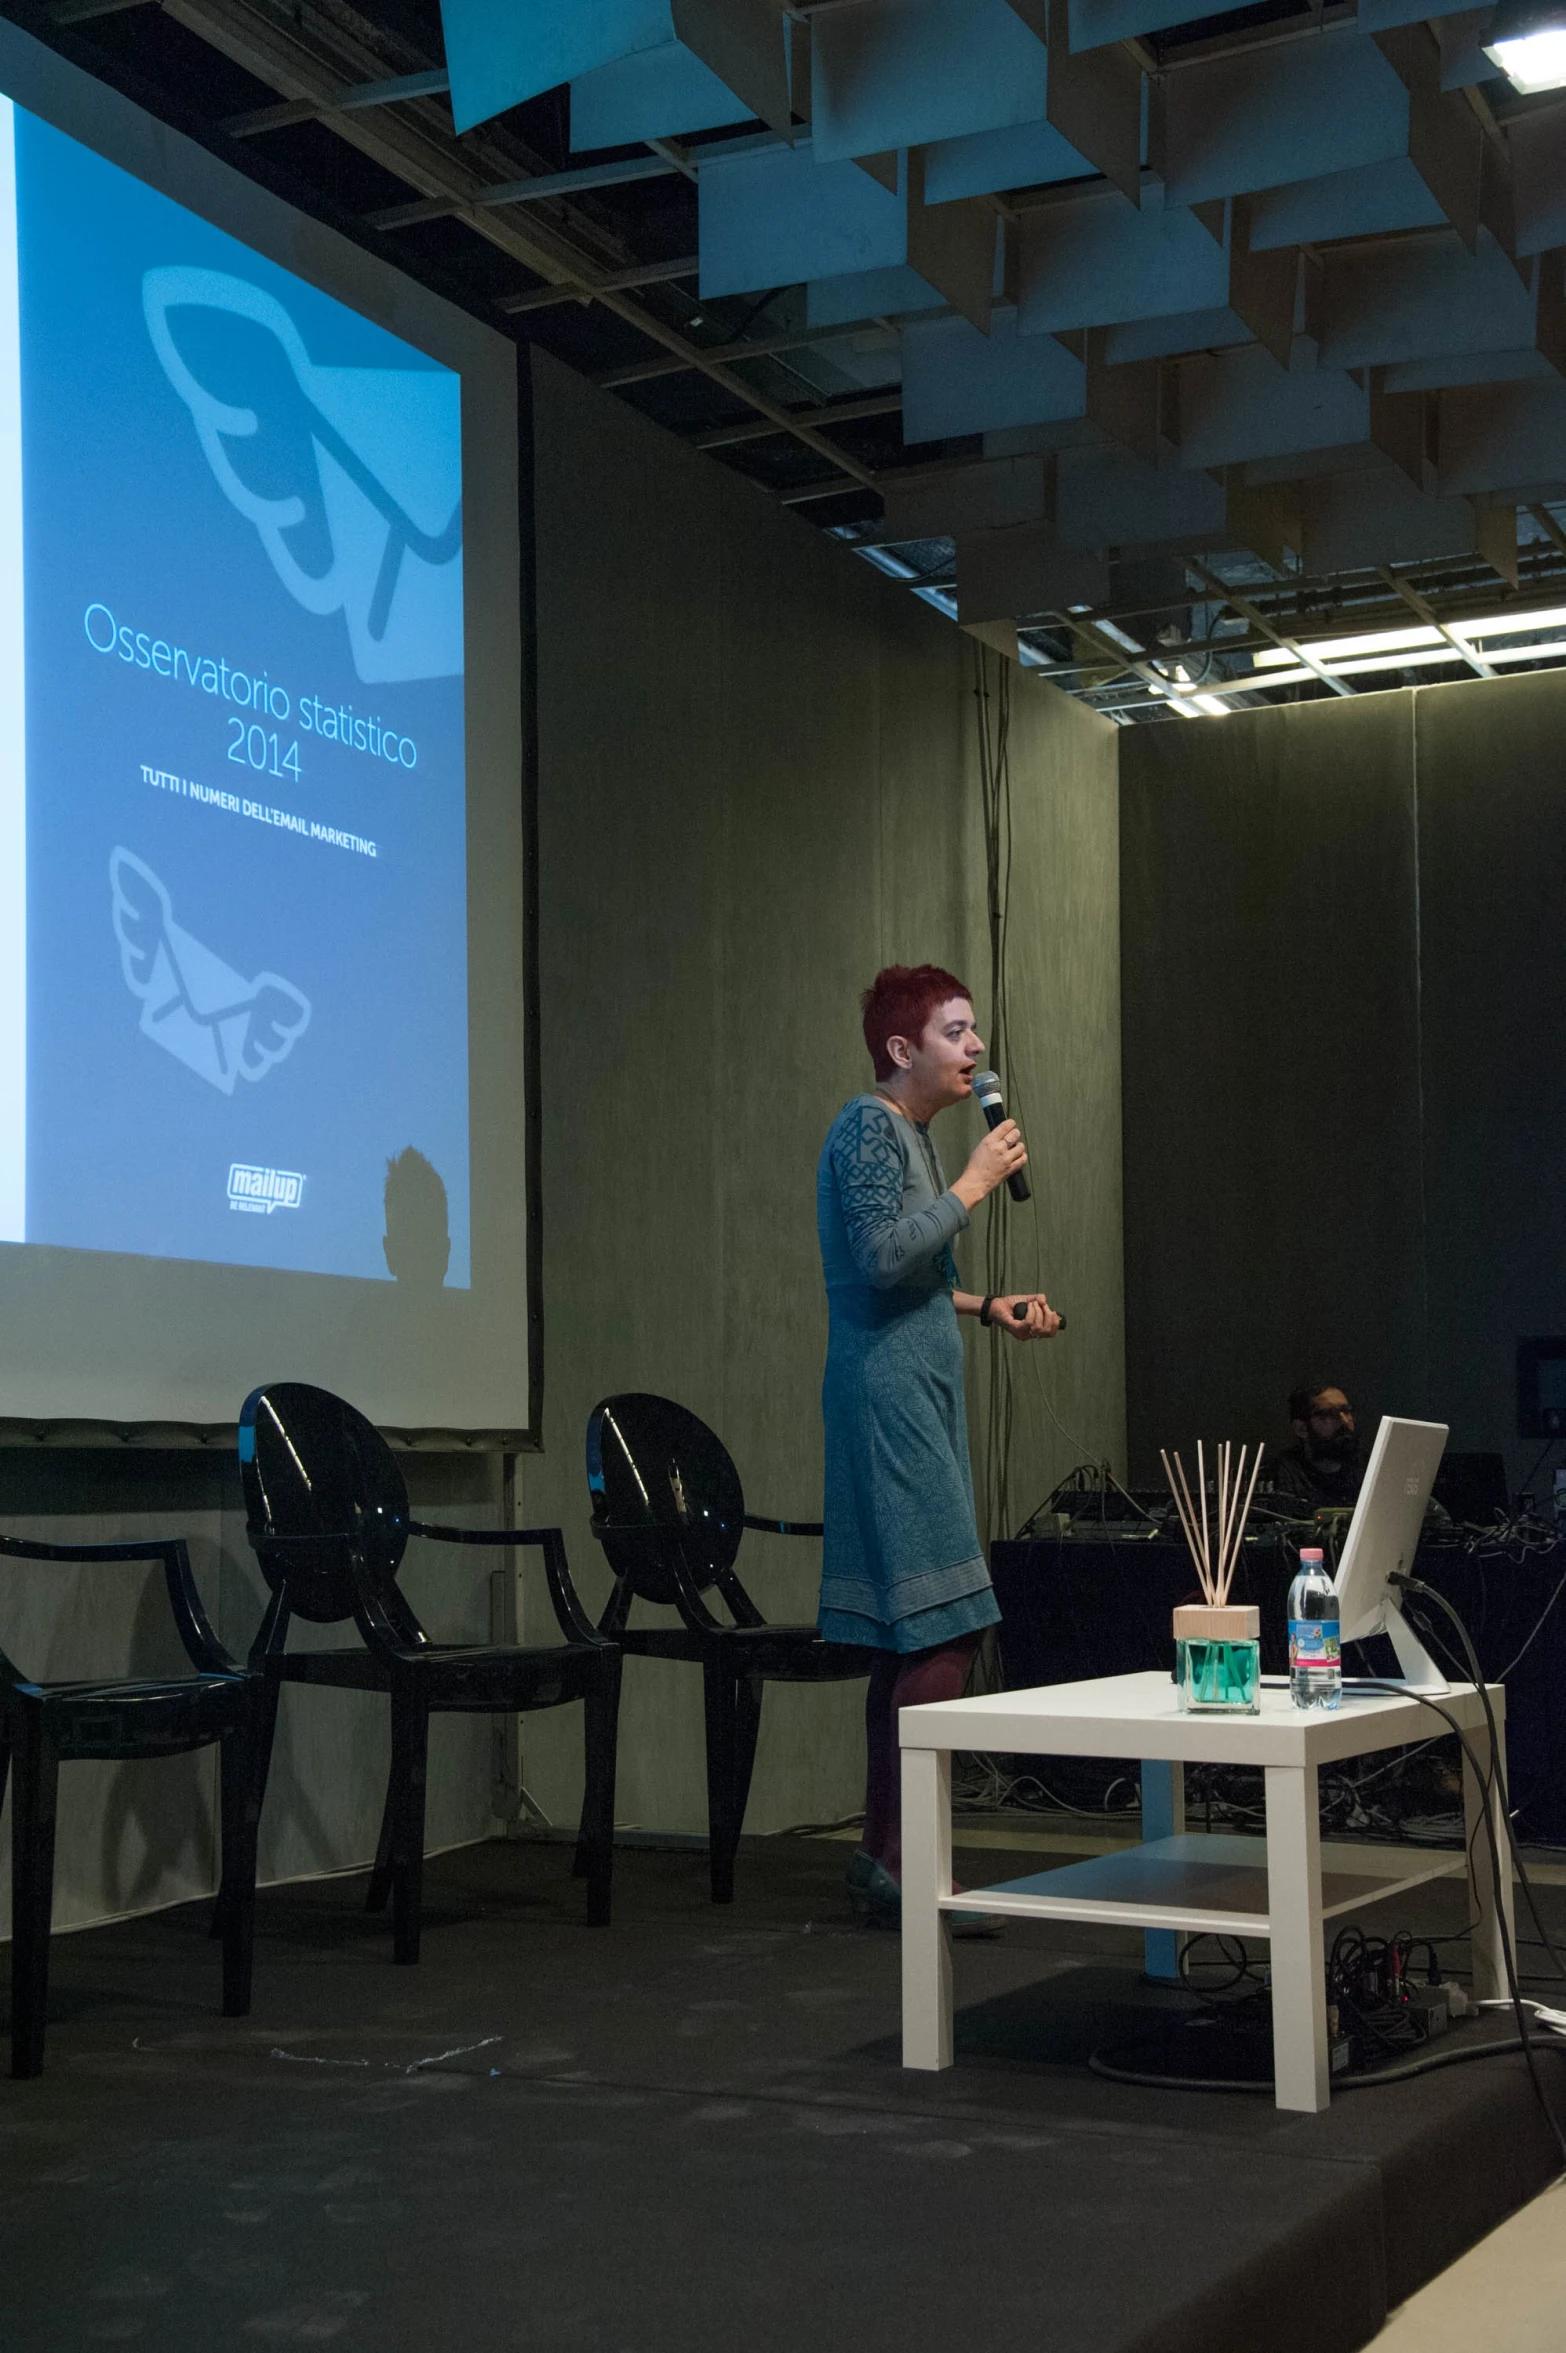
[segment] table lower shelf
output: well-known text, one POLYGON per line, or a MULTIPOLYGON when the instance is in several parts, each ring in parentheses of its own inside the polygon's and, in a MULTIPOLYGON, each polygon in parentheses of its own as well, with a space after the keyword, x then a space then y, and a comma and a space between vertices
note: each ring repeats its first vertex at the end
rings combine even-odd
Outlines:
MULTIPOLYGON (((1267 1844, 1263 1837, 1188 1833, 1129 1847, 1082 1862, 938 1899, 943 1910, 981 1910, 1007 1916, 1047 1918, 1269 1938, 1267 1844)), ((1464 1854, 1324 1841, 1321 1850, 1322 1918, 1330 1919, 1465 1869, 1464 1854)))

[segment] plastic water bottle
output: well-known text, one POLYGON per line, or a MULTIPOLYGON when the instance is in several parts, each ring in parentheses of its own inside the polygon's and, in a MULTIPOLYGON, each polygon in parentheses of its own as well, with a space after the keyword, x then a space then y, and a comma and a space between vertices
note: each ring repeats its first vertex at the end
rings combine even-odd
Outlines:
POLYGON ((1300 1554, 1300 1569, 1291 1586, 1288 1600, 1290 1679, 1291 1696, 1295 1707, 1312 1712, 1334 1711, 1341 1703, 1342 1683, 1339 1607, 1337 1595, 1325 1569, 1321 1548, 1303 1548, 1300 1554))

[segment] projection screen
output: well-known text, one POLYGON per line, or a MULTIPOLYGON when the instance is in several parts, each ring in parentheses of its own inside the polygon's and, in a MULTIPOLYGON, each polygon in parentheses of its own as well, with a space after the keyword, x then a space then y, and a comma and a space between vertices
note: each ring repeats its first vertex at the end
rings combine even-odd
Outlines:
POLYGON ((0 1411, 8 1419, 231 1425, 246 1392, 264 1379, 314 1379, 397 1428, 524 1433, 529 1419, 521 650, 516 353, 510 342, 263 191, 6 25, 0 25, 0 1411))

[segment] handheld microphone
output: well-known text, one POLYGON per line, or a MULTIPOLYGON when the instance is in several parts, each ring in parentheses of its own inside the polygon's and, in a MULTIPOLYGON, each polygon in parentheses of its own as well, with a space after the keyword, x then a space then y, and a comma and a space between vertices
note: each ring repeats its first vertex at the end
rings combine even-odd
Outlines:
MULTIPOLYGON (((1027 1306, 1023 1304, 1013 1305, 1011 1312, 1014 1320, 1019 1323, 1025 1320, 1028 1312, 1027 1306)), ((1067 1317, 1058 1311, 1054 1311, 1058 1314, 1058 1330, 1064 1330, 1067 1325, 1067 1317)))
MULTIPOLYGON (((972 1082, 974 1095, 981 1109, 988 1128, 994 1130, 1006 1120, 998 1075, 992 1071, 982 1071, 975 1074, 972 1082)), ((1008 1176, 1006 1182, 1012 1199, 1019 1203, 1026 1202, 1032 1196, 1025 1173, 1019 1171, 1008 1176)))

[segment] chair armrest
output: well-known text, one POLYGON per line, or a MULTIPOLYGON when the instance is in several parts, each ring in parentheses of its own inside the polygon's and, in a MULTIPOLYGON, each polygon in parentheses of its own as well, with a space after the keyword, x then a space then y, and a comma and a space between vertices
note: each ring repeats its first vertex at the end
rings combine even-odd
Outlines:
POLYGON ((789 1536, 805 1536, 820 1537, 824 1532, 823 1522, 790 1521, 746 1513, 743 1517, 743 1524, 747 1529, 789 1536))
POLYGON ((559 1528, 494 1530, 471 1530, 410 1521, 408 1533, 432 1540, 498 1548, 537 1548, 543 1551, 545 1572, 552 1604, 566 1640, 607 1649, 617 1647, 591 1620, 577 1593, 569 1569, 563 1533, 559 1528))
POLYGON ((0 1556, 78 1564, 146 1562, 156 1560, 163 1564, 171 1611, 184 1648, 199 1673, 239 1675, 245 1671, 220 1642, 208 1618, 191 1570, 187 1546, 184 1539, 156 1539, 103 1544, 55 1545, 20 1538, 0 1537, 0 1556))

